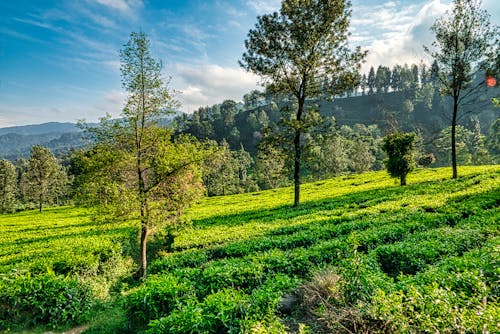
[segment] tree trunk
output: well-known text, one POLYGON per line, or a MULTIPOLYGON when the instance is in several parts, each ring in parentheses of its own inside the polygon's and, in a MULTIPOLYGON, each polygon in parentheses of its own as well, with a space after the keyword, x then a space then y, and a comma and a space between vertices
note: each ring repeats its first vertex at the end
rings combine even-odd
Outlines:
POLYGON ((300 160, 301 156, 300 143, 300 137, 301 133, 300 130, 296 130, 294 141, 294 153, 295 151, 294 158, 294 206, 298 206, 300 203, 300 160))
POLYGON ((301 133, 300 122, 302 117, 304 106, 305 98, 299 98, 296 119, 299 122, 298 127, 295 131, 294 144, 294 206, 297 207, 300 203, 300 172, 301 152, 300 141, 301 133))
POLYGON ((39 196, 39 210, 40 214, 42 212, 43 202, 43 196, 41 193, 39 196))
POLYGON ((451 148, 452 168, 453 172, 452 173, 452 179, 456 179, 458 174, 457 171, 457 166, 456 145, 456 125, 457 121, 458 103, 458 96, 454 96, 453 115, 452 119, 451 140, 451 148))
POLYGON ((400 184, 401 186, 405 186, 406 184, 406 176, 408 175, 404 174, 400 176, 400 184))
POLYGON ((140 270, 139 274, 144 279, 147 275, 147 239, 149 232, 149 211, 147 198, 147 194, 141 168, 140 167, 140 158, 138 158, 137 166, 138 188, 139 195, 140 201, 140 214, 141 226, 140 249, 140 270))
POLYGON ((141 277, 145 278, 147 275, 147 238, 149 233, 149 229, 148 228, 147 223, 143 222, 141 217, 141 227, 140 248, 140 271, 139 273, 141 277))

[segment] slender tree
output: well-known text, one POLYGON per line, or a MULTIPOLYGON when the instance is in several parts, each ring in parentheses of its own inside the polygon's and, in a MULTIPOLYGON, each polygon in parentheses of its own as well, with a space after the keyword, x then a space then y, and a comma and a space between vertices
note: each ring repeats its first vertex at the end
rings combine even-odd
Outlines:
POLYGON ((16 182, 17 176, 15 167, 10 161, 6 160, 0 160, 0 213, 8 212, 13 210, 14 205, 16 196, 17 189, 16 182))
POLYGON ((453 101, 451 129, 451 149, 452 177, 457 179, 457 163, 456 130, 459 111, 474 95, 483 85, 481 79, 479 84, 474 84, 474 80, 477 74, 484 70, 488 62, 496 56, 499 32, 498 27, 491 27, 488 13, 481 8, 481 0, 454 0, 452 11, 437 20, 431 28, 435 35, 436 39, 432 44, 432 48, 424 47, 427 52, 433 57, 439 67, 438 78, 442 94, 450 96, 453 101))
POLYGON ((174 229, 183 211, 190 203, 203 194, 203 189, 199 164, 204 156, 204 147, 192 138, 180 135, 176 140, 172 139, 173 130, 163 127, 164 117, 171 113, 178 105, 174 98, 166 80, 162 77, 162 64, 151 55, 149 41, 144 33, 133 33, 120 53, 122 84, 128 95, 121 119, 113 120, 104 117, 98 127, 85 127, 94 138, 95 145, 78 159, 83 168, 82 180, 77 180, 90 195, 91 200, 98 199, 107 206, 119 208, 115 213, 134 218, 137 217, 140 222, 140 268, 138 274, 144 278, 147 274, 147 248, 148 236, 157 228, 174 229))
POLYGON ((401 75, 402 67, 399 65, 395 65, 393 68, 391 76, 391 87, 393 90, 394 91, 401 91, 402 87, 401 86, 401 75))
POLYGON ((350 13, 350 4, 343 0, 282 0, 280 11, 258 17, 258 21, 254 29, 250 30, 245 44, 246 50, 240 62, 241 67, 262 77, 264 81, 273 91, 291 95, 296 106, 293 119, 289 123, 293 129, 294 193, 294 206, 300 205, 300 170, 302 153, 301 138, 305 130, 304 123, 308 110, 306 106, 306 99, 325 95, 332 96, 339 95, 356 85, 360 64, 366 53, 361 51, 359 47, 354 51, 349 50, 347 42, 350 13))
POLYGON ((369 73, 367 79, 368 95, 372 95, 376 86, 376 79, 374 67, 372 66, 369 71, 369 73))

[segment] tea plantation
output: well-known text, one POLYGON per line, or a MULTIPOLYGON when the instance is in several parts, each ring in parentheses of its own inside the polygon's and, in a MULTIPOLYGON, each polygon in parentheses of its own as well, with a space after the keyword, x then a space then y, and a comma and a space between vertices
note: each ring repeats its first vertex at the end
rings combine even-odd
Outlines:
POLYGON ((141 283, 131 278, 138 227, 134 222, 97 222, 90 213, 78 208, 56 208, 42 213, 26 212, 0 216, 0 330, 6 331, 58 329, 88 323, 87 333, 291 333, 410 332, 492 333, 500 331, 500 166, 460 167, 460 177, 452 181, 450 169, 423 169, 409 175, 407 186, 401 187, 383 171, 352 175, 302 185, 303 204, 298 208, 291 207, 293 192, 288 188, 231 196, 205 198, 186 214, 191 225, 179 232, 171 248, 165 249, 161 238, 151 244, 149 277, 141 283))

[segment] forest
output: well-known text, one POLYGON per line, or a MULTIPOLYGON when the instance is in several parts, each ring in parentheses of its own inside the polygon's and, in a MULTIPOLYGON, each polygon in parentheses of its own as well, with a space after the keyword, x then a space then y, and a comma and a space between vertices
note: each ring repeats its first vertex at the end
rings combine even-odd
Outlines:
POLYGON ((79 133, 69 136, 70 147, 62 145, 56 152, 41 144, 32 145, 28 156, 0 160, 0 328, 4 332, 67 330, 79 325, 84 333, 319 333, 496 332, 499 324, 498 275, 500 148, 499 88, 496 83, 500 69, 499 28, 490 24, 480 2, 455 0, 452 10, 432 25, 435 41, 425 49, 434 62, 372 67, 367 74, 360 71, 367 52, 348 43, 350 6, 346 1, 317 0, 305 1, 282 0, 281 11, 257 17, 255 27, 249 31, 239 66, 261 78, 264 90, 248 92, 241 102, 230 100, 197 109, 191 114, 179 113, 180 105, 165 73, 162 61, 153 55, 149 38, 143 31, 133 32, 119 53, 122 85, 128 97, 119 118, 103 116, 98 124, 79 122, 79 133))

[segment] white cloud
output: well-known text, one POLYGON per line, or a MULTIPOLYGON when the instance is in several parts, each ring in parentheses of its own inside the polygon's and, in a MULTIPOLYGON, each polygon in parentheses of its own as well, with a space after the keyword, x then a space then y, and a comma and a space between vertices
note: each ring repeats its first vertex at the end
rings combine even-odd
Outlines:
POLYGON ((94 0, 98 3, 111 9, 115 9, 120 11, 124 13, 128 13, 134 9, 142 5, 142 1, 138 0, 94 0))
POLYGON ((243 70, 237 67, 224 67, 212 64, 197 65, 180 63, 174 65, 174 73, 173 78, 175 86, 182 92, 179 97, 182 104, 182 110, 191 112, 202 106, 210 105, 220 103, 224 100, 229 99, 240 101, 243 95, 254 89, 258 88, 257 82, 258 77, 243 70))
POLYGON ((259 14, 267 14, 279 10, 281 1, 279 0, 248 0, 247 5, 259 14))
MULTIPOLYGON (((16 103, 0 103, 0 127, 35 124, 53 121, 64 122, 76 122, 81 119, 83 119, 88 122, 95 122, 108 113, 113 117, 119 117, 123 109, 127 97, 125 92, 117 90, 111 90, 98 95, 93 99, 89 101, 88 97, 80 102, 76 101, 63 101, 45 102, 37 101, 29 102, 23 105, 16 103)), ((87 90, 84 88, 70 86, 60 87, 60 91, 75 90, 87 90)), ((87 92, 86 96, 91 94, 87 92)))
POLYGON ((353 34, 353 40, 358 42, 369 51, 363 71, 367 73, 370 66, 376 67, 379 65, 392 66, 396 64, 417 63, 426 57, 422 45, 431 45, 433 38, 430 28, 436 18, 444 14, 450 5, 439 0, 432 0, 420 6, 415 5, 399 8, 391 2, 372 8, 365 6, 355 7, 353 15, 358 11, 362 13, 353 18, 353 24, 355 28, 353 34), (367 30, 371 30, 371 44, 367 38, 367 30))

